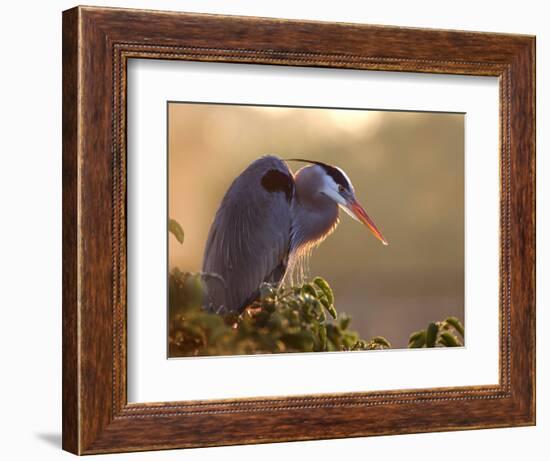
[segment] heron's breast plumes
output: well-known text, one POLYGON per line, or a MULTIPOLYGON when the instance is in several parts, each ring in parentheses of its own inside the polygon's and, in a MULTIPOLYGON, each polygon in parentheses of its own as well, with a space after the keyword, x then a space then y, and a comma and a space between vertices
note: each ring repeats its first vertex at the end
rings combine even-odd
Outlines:
POLYGON ((309 264, 312 251, 334 232, 339 222, 338 213, 338 207, 334 207, 334 213, 330 216, 316 217, 312 215, 310 220, 306 222, 301 222, 302 216, 294 222, 291 231, 291 244, 289 253, 287 270, 284 278, 284 282, 290 284, 299 284, 304 282, 309 276, 309 264))

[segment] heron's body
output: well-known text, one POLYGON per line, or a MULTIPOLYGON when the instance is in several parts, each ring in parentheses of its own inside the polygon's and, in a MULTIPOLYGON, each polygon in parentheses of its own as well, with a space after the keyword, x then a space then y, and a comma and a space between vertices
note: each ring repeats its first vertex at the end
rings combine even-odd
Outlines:
POLYGON ((285 162, 277 157, 269 155, 260 158, 252 163, 235 179, 223 198, 210 230, 204 254, 203 272, 219 275, 224 283, 217 277, 206 279, 207 291, 205 306, 208 310, 238 313, 258 297, 261 282, 277 284, 292 272, 304 255, 321 242, 334 230, 338 222, 339 204, 325 193, 329 183, 342 183, 349 187, 349 194, 354 194, 350 181, 340 169, 326 170, 331 167, 319 163, 303 167, 294 176, 285 162))

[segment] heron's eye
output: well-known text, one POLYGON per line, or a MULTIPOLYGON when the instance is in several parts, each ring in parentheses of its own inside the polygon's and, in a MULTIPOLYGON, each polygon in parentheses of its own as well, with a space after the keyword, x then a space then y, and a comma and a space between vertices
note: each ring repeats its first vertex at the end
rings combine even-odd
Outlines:
POLYGON ((339 185, 338 188, 339 193, 343 193, 345 189, 344 188, 342 185, 339 185))

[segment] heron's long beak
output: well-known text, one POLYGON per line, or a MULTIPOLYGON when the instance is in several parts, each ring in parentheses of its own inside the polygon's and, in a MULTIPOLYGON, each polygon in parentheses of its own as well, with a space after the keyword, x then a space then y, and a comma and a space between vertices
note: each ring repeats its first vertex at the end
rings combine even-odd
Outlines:
POLYGON ((383 236, 377 227, 374 222, 368 215, 362 206, 358 202, 357 200, 352 200, 347 203, 347 207, 344 208, 350 215, 358 221, 362 223, 371 230, 375 237, 381 241, 385 246, 390 245, 387 241, 383 236))

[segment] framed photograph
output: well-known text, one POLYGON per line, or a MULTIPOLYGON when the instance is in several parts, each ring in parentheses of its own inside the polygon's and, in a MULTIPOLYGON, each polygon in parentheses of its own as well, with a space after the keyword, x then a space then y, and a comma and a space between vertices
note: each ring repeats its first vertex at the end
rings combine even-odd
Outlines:
POLYGON ((535 38, 531 36, 88 7, 76 7, 63 13, 63 449, 84 454, 531 425, 535 424, 535 38))

